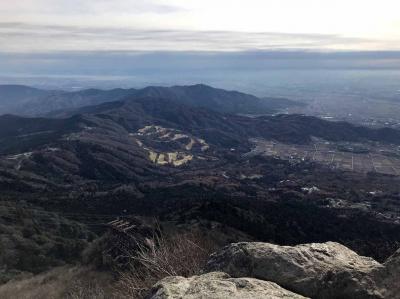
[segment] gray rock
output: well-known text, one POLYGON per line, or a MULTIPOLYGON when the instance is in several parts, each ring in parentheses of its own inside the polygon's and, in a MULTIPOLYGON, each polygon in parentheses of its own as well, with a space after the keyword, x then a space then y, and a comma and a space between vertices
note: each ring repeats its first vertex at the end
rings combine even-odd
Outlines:
POLYGON ((384 264, 383 263, 384 268, 382 270, 381 268, 374 271, 374 278, 379 288, 380 293, 383 294, 384 298, 400 299, 400 249, 386 260, 384 264))
POLYGON ((177 276, 164 278, 153 287, 152 295, 148 298, 153 299, 229 299, 282 299, 300 299, 305 297, 286 290, 274 283, 251 278, 231 278, 228 274, 219 272, 214 272, 187 278, 177 276))
POLYGON ((329 299, 330 298, 385 298, 381 287, 377 285, 377 281, 372 273, 380 273, 387 270, 385 266, 370 258, 360 256, 343 245, 334 242, 306 244, 295 246, 281 246, 265 243, 249 242, 231 244, 211 256, 207 267, 207 271, 223 271, 234 277, 251 277, 274 282, 284 288, 308 297, 329 299))

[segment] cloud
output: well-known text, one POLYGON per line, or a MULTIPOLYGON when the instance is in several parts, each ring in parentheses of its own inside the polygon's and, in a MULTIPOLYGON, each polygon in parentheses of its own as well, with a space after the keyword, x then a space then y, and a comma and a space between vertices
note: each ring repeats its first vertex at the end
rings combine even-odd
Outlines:
POLYGON ((2 22, 0 26, 0 43, 4 52, 40 52, 63 51, 198 51, 229 51, 287 49, 338 49, 385 48, 386 44, 384 42, 367 39, 343 37, 338 35, 318 34, 300 34, 265 32, 206 31, 174 30, 152 30, 125 28, 78 26, 46 25, 12 22, 2 22))
POLYGON ((114 1, 104 0, 89 1, 81 0, 60 0, 56 1, 52 0, 26 0, 24 1, 5 1, 0 3, 0 13, 11 15, 31 14, 33 15, 50 14, 61 15, 65 16, 79 14, 88 15, 86 14, 107 13, 128 13, 132 14, 149 13, 169 13, 183 10, 182 8, 172 5, 166 4, 156 0, 112 0, 114 1))

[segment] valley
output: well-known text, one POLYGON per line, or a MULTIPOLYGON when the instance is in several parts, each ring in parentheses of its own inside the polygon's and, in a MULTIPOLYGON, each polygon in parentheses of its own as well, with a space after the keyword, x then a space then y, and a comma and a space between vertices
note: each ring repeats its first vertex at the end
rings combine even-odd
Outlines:
MULTIPOLYGON (((360 254, 371 256, 380 261, 386 260, 400 245, 400 184, 398 150, 400 143, 400 131, 388 128, 373 129, 342 122, 332 122, 309 116, 274 114, 252 115, 231 113, 232 107, 223 112, 189 104, 203 94, 200 88, 200 94, 184 100, 166 96, 129 96, 98 104, 55 112, 52 117, 25 117, 9 115, 0 116, 0 203, 1 273, 0 277, 3 282, 22 277, 28 273, 37 274, 66 264, 73 265, 84 262, 102 269, 124 266, 124 245, 134 250, 136 243, 124 235, 126 229, 137 240, 147 240, 156 225, 166 234, 198 232, 217 247, 240 241, 261 241, 284 245, 332 241, 339 242, 360 254), (112 227, 116 223, 121 226, 123 236, 112 227)), ((208 89, 216 103, 225 98, 225 91, 208 89)), ((224 105, 237 105, 235 101, 224 105)))
POLYGON ((294 162, 307 161, 315 162, 323 164, 335 169, 339 169, 363 173, 373 172, 396 176, 400 175, 400 148, 396 145, 373 143, 368 143, 364 144, 358 143, 342 142, 336 143, 314 138, 310 144, 304 145, 285 144, 279 142, 256 139, 251 140, 255 145, 254 149, 245 155, 265 155, 294 162))

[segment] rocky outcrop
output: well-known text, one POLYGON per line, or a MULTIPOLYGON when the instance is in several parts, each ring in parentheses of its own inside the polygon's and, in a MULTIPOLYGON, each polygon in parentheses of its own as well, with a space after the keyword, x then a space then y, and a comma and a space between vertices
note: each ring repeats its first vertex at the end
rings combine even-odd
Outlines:
POLYGON ((393 298, 400 299, 400 248, 397 252, 387 259, 383 265, 384 267, 374 272, 374 278, 379 288, 380 293, 382 294, 384 298, 393 298))
POLYGON ((153 287, 152 295, 148 298, 153 299, 179 299, 183 298, 188 299, 251 299, 300 299, 305 297, 286 290, 274 283, 251 278, 231 278, 228 274, 219 272, 213 272, 202 275, 186 278, 177 276, 164 278, 153 287))
MULTIPOLYGON (((274 282, 284 288, 305 296, 315 298, 385 298, 384 286, 382 287, 380 281, 376 280, 374 273, 388 272, 387 267, 370 258, 360 256, 346 247, 334 242, 306 244, 295 246, 281 246, 265 243, 251 242, 253 243, 236 243, 228 246, 211 256, 207 267, 209 271, 223 271, 234 277, 251 277, 274 282)), ((387 283, 393 283, 387 279, 387 283)))
POLYGON ((400 249, 382 264, 370 258, 361 256, 344 246, 334 242, 305 244, 294 246, 282 246, 266 243, 252 242, 232 243, 211 256, 205 271, 209 273, 189 278, 179 277, 170 277, 164 279, 154 286, 151 299, 171 299, 186 298, 193 299, 208 298, 212 299, 227 298, 300 298, 308 297, 316 299, 400 299, 400 249))

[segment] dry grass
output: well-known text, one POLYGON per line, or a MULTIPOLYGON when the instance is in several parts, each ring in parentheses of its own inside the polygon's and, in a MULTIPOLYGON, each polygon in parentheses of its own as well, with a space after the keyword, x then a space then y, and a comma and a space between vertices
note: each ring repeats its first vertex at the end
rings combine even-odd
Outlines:
POLYGON ((12 281, 0 286, 0 298, 5 299, 59 299, 63 298, 72 299, 99 299, 118 298, 111 295, 111 288, 112 278, 106 274, 93 271, 87 268, 77 267, 59 267, 48 272, 24 279, 12 281))
POLYGON ((210 253, 216 249, 214 243, 199 233, 187 233, 165 237, 158 233, 151 239, 145 239, 134 251, 126 253, 129 260, 128 270, 120 271, 120 279, 116 283, 110 273, 96 271, 86 267, 59 267, 45 273, 23 279, 10 281, 0 287, 0 299, 91 299, 144 298, 156 282, 168 276, 183 276, 187 277, 201 273, 210 253))
POLYGON ((139 246, 139 251, 133 256, 131 256, 130 270, 121 273, 120 279, 115 293, 124 298, 143 298, 157 281, 168 276, 181 276, 188 277, 194 275, 199 274, 204 266, 210 254, 215 248, 214 243, 198 233, 186 233, 168 237, 156 237, 152 240, 139 246))

